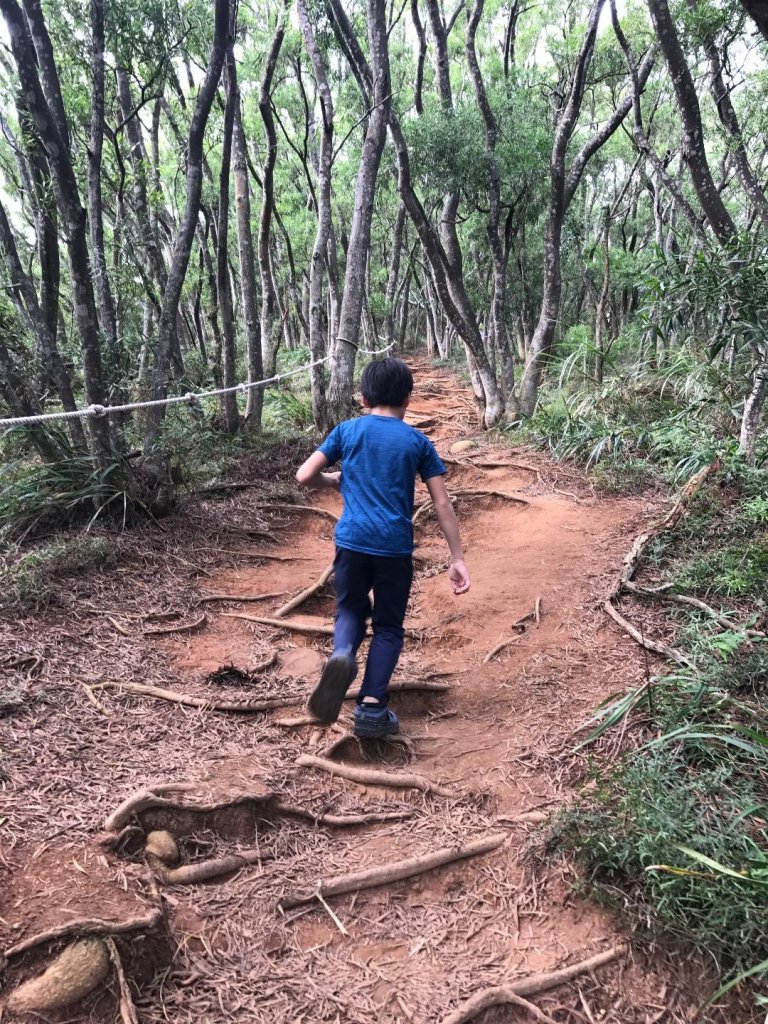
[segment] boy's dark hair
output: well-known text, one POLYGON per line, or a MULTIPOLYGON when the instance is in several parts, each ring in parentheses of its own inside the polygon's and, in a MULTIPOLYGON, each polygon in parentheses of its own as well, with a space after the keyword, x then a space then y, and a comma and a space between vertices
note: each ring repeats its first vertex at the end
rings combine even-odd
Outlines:
POLYGON ((366 366, 362 373, 360 385, 362 394, 369 407, 383 406, 401 407, 413 391, 414 382, 412 372, 406 364, 397 358, 389 357, 373 361, 366 366))

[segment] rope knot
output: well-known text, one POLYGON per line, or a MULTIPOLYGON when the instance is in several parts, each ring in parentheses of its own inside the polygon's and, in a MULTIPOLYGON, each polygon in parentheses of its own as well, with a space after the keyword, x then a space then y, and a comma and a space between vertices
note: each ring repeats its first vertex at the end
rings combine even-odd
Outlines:
POLYGON ((107 409, 103 405, 97 404, 92 404, 87 408, 88 415, 99 418, 103 417, 107 415, 107 409))

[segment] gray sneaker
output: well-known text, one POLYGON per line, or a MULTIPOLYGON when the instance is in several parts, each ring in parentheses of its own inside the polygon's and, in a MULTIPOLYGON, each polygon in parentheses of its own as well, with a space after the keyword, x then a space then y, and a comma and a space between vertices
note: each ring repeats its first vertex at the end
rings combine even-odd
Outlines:
POLYGON ((308 701, 308 708, 312 715, 324 723, 329 724, 337 720, 349 686, 357 674, 356 662, 349 649, 333 653, 326 663, 318 683, 308 701))

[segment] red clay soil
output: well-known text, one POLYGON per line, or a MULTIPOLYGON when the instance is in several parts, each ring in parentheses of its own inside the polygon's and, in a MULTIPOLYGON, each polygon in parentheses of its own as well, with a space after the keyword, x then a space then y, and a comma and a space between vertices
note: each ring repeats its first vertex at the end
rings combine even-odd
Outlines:
MULTIPOLYGON (((584 959, 622 942, 615 920, 575 894, 571 870, 528 855, 541 821, 569 800, 574 733, 601 699, 636 685, 646 670, 638 650, 599 611, 599 602, 649 508, 641 499, 601 499, 537 455, 490 443, 473 428, 470 395, 447 373, 420 367, 410 415, 451 459, 449 485, 457 499, 473 589, 457 599, 446 582, 446 547, 427 511, 419 517, 416 582, 407 624, 411 633, 395 681, 448 683, 447 693, 413 691, 392 698, 413 753, 396 746, 343 743, 331 755, 338 763, 420 774, 456 794, 450 797, 353 782, 296 763, 302 753, 320 753, 349 726, 351 704, 336 727, 284 723, 304 716, 302 702, 329 648, 329 639, 231 617, 232 613, 271 618, 286 598, 244 603, 237 599, 264 593, 295 595, 319 576, 333 556, 333 520, 328 516, 261 506, 300 502, 339 512, 338 495, 300 496, 284 483, 302 453, 288 451, 283 466, 255 488, 194 497, 178 516, 122 540, 116 568, 70 584, 49 611, 4 623, 6 652, 41 654, 44 673, 28 683, 29 703, 4 722, 0 940, 4 951, 47 930, 83 919, 125 920, 160 906, 164 922, 148 931, 117 936, 140 1022, 437 1023, 478 990, 584 959), (149 784, 190 781, 219 794, 265 784, 283 801, 324 813, 401 812, 405 819, 342 829, 254 805, 240 818, 168 811, 140 814, 114 850, 98 844, 106 818, 126 797, 149 784), (326 878, 477 840, 502 830, 509 836, 498 850, 410 879, 280 912, 279 901, 326 878), (141 862, 142 831, 162 824, 174 831, 186 863, 257 848, 263 859, 220 882, 157 888, 141 862), (150 684, 217 703, 285 698, 295 704, 255 716, 189 707, 99 684, 118 681, 150 684), (192 632, 146 636, 143 628, 195 622, 203 609, 207 620, 192 632), (275 665, 251 677, 248 671, 275 653, 275 665), (213 593, 232 597, 195 607, 197 598, 213 593), (141 619, 149 612, 178 612, 181 618, 141 619), (454 443, 469 438, 473 447, 451 455, 454 443), (212 677, 227 664, 245 672, 212 677), (537 607, 540 618, 514 626, 537 607), (489 660, 488 655, 503 639, 512 641, 489 660), (280 539, 247 536, 255 528, 280 539)), ((614 964, 532 999, 555 1022, 622 1024, 691 1020, 688 984, 637 955, 623 954, 614 964)), ((89 1002, 47 1016, 48 1020, 115 1020, 115 979, 89 1002)), ((8 958, 4 979, 9 989, 45 963, 56 942, 8 958)), ((332 623, 332 588, 327 585, 286 621, 311 625, 332 623)), ((526 1021, 526 1011, 510 1006, 480 1012, 476 1022, 526 1021)))

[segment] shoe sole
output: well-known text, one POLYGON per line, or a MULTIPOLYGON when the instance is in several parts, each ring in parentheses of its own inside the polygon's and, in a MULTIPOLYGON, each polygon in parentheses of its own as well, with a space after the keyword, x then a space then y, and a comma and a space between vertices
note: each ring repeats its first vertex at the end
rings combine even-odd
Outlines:
POLYGON ((324 668, 320 680, 308 701, 308 707, 312 715, 320 721, 326 724, 332 723, 337 720, 348 688, 354 676, 354 664, 351 659, 330 657, 324 668))

